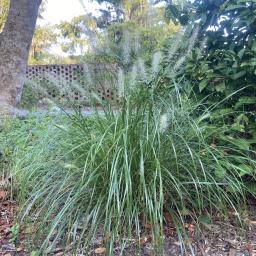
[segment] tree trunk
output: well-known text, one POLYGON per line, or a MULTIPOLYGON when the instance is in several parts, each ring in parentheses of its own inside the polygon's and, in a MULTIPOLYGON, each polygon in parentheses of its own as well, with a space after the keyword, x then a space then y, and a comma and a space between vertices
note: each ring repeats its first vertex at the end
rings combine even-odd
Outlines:
POLYGON ((0 112, 9 113, 13 111, 17 105, 19 103, 23 87, 30 46, 35 28, 40 4, 42 0, 11 0, 7 21, 1 34, 0 35, 0 112))

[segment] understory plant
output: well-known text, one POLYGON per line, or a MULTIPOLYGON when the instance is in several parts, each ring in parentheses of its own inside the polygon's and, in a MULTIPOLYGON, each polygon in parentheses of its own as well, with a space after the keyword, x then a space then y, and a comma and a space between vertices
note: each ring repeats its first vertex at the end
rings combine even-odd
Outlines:
POLYGON ((120 244, 119 251, 120 255, 133 239, 139 241, 145 233, 151 237, 156 250, 161 254, 164 242, 164 224, 171 221, 181 239, 185 233, 185 222, 192 219, 197 222, 200 216, 212 216, 218 214, 225 216, 228 209, 234 210, 239 218, 239 211, 244 205, 247 189, 242 178, 243 166, 255 167, 255 163, 250 156, 249 150, 242 150, 229 142, 218 145, 214 138, 214 134, 223 132, 211 129, 208 118, 209 114, 201 103, 193 102, 177 87, 165 93, 159 93, 156 86, 142 85, 124 97, 122 105, 118 111, 114 111, 106 105, 103 111, 95 111, 93 115, 85 117, 78 113, 68 118, 52 119, 40 136, 26 142, 23 148, 17 148, 14 157, 13 172, 16 182, 22 184, 20 194, 23 205, 22 219, 30 223, 34 222, 36 241, 40 241, 42 253, 48 253, 61 242, 68 248, 72 247, 77 252, 82 247, 86 252, 95 238, 102 236, 104 245, 108 250, 108 254, 112 255, 116 244, 120 244))
MULTIPOLYGON (((181 3, 170 1, 167 4, 167 17, 186 27, 186 37, 191 38, 192 33, 197 35, 191 51, 188 55, 186 61, 180 69, 180 76, 187 78, 194 87, 197 97, 208 98, 208 104, 218 104, 217 112, 222 115, 222 121, 219 125, 229 125, 229 136, 241 140, 252 149, 255 150, 256 140, 255 126, 256 106, 255 90, 256 68, 256 39, 255 35, 256 29, 256 8, 255 1, 237 0, 226 1, 224 0, 214 1, 208 0, 202 1, 198 0, 192 1, 188 0, 181 3)), ((184 37, 180 44, 178 58, 183 55, 187 40, 184 37)), ((166 46, 167 54, 170 45, 166 46)))

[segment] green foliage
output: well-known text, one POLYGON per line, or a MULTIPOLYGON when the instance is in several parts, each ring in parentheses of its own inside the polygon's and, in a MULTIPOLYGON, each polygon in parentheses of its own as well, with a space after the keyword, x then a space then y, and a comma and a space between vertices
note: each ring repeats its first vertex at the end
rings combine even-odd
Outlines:
MULTIPOLYGON (((115 111, 109 106, 97 99, 103 105, 103 110, 94 112, 91 117, 84 117, 80 114, 68 117, 32 116, 25 120, 14 120, 11 124, 11 131, 8 135, 7 145, 11 148, 12 155, 11 164, 14 183, 19 185, 19 199, 23 204, 22 219, 31 225, 31 215, 37 217, 34 224, 37 228, 35 244, 41 247, 41 253, 47 254, 60 243, 67 247, 72 245, 75 251, 82 248, 88 251, 90 244, 99 234, 103 235, 108 254, 112 254, 115 241, 123 241, 120 253, 131 238, 141 239, 146 224, 150 224, 153 243, 157 249, 163 244, 165 213, 169 213, 179 234, 184 235, 184 221, 189 217, 207 225, 212 223, 211 216, 217 213, 227 216, 227 210, 232 208, 240 219, 240 209, 245 206, 247 192, 255 194, 255 147, 256 143, 255 122, 255 105, 256 101, 254 85, 255 75, 255 6, 253 1, 196 1, 190 2, 181 1, 182 5, 167 4, 166 18, 172 17, 175 21, 187 26, 186 36, 197 35, 195 40, 183 42, 169 51, 162 68, 152 79, 148 78, 127 92, 119 109, 115 111), (181 76, 194 85, 194 90, 182 82, 181 76), (178 72, 172 66, 178 66, 178 72)), ((102 45, 109 47, 110 51, 103 56, 111 61, 115 60, 128 69, 138 57, 149 63, 154 49, 163 44, 161 36, 167 31, 158 26, 138 26, 132 22, 108 25, 108 38, 102 38, 102 45), (142 40, 136 45, 138 36, 142 40)), ((172 44, 175 39, 167 42, 172 44)))
POLYGON ((4 179, 5 178, 9 176, 10 166, 10 156, 11 158, 13 148, 8 144, 7 133, 11 126, 11 121, 7 118, 5 118, 1 117, 0 120, 0 177, 1 175, 4 179))
POLYGON ((18 224, 16 224, 10 228, 11 236, 12 236, 10 240, 12 242, 16 242, 20 233, 20 225, 18 224))
MULTIPOLYGON (((14 170, 16 165, 19 161, 23 161, 23 153, 26 152, 27 156, 31 156, 33 145, 36 141, 40 140, 41 137, 47 133, 47 129, 53 125, 53 117, 41 115, 38 112, 35 117, 34 113, 24 119, 12 118, 4 120, 1 120, 1 133, 0 131, 1 152, 5 152, 5 156, 8 163, 8 171, 7 175, 12 177, 13 181, 12 183, 13 187, 12 189, 13 193, 19 190, 18 197, 23 198, 23 190, 30 189, 30 185, 26 183, 27 184, 22 184, 18 182, 18 179, 13 179, 13 174, 16 174, 11 171, 14 170)), ((63 117, 56 118, 54 119, 57 123, 59 119, 64 120, 63 117)), ((32 160, 32 158, 29 159, 32 160)))
MULTIPOLYGON (((111 22, 103 22, 107 25, 111 25, 111 23, 119 22, 124 21, 122 22, 127 22, 131 21, 136 23, 139 25, 145 25, 148 23, 149 13, 149 1, 145 0, 120 0, 122 1, 116 0, 97 0, 97 2, 102 3, 107 3, 109 7, 108 8, 108 15, 103 15, 107 12, 102 12, 101 21, 104 16, 111 22)), ((104 10, 99 10, 102 11, 104 10)))
POLYGON ((255 13, 256 9, 256 5, 255 1, 246 1, 242 0, 234 1, 214 1, 209 0, 205 1, 188 1, 183 6, 172 4, 168 5, 167 12, 171 13, 170 17, 183 24, 187 25, 187 32, 198 30, 198 35, 195 48, 191 52, 181 73, 185 74, 186 78, 194 84, 196 91, 197 97, 206 98, 209 104, 218 104, 216 111, 223 111, 226 109, 232 109, 229 114, 225 114, 225 123, 228 128, 227 133, 234 138, 242 138, 247 140, 253 148, 255 144, 254 137, 256 108, 254 96, 255 96, 256 63, 255 59, 256 49, 256 18, 255 13), (186 21, 182 23, 181 19, 186 21))
POLYGON ((164 7, 149 6, 148 1, 141 1, 136 0, 132 1, 122 1, 117 3, 106 1, 110 4, 104 9, 100 9, 101 15, 96 17, 89 13, 75 18, 70 22, 63 22, 57 26, 63 39, 62 48, 67 53, 80 56, 79 61, 87 61, 94 58, 101 61, 114 61, 126 70, 130 69, 135 62, 140 59, 147 64, 151 62, 154 51, 158 50, 169 35, 178 31, 180 27, 175 25, 171 22, 166 22, 164 15, 164 7))
MULTIPOLYGON (((206 119, 210 116, 206 108, 202 115, 198 109, 203 109, 203 106, 193 103, 176 88, 176 92, 159 94, 159 84, 152 80, 152 87, 144 84, 133 92, 126 95, 122 106, 117 113, 106 107, 103 112, 96 112, 91 116, 86 118, 78 114, 67 119, 62 117, 55 119, 38 117, 30 118, 17 128, 14 138, 18 138, 13 161, 13 174, 16 182, 21 185, 19 195, 24 204, 24 218, 30 221, 29 215, 38 216, 34 222, 38 230, 35 241, 44 241, 40 246, 43 253, 49 253, 53 247, 62 242, 66 247, 71 243, 74 248, 82 247, 87 250, 90 243, 98 234, 104 235, 106 245, 111 255, 115 239, 129 245, 130 237, 141 238, 145 223, 151 223, 153 240, 156 247, 160 246, 163 238, 164 212, 169 212, 173 218, 177 230, 182 233, 182 223, 188 215, 194 218, 202 216, 207 212, 211 214, 224 213, 228 206, 238 212, 237 204, 244 202, 246 191, 242 178, 247 173, 254 174, 255 164, 250 157, 250 152, 243 141, 231 141, 220 145, 213 145, 215 133, 223 134, 221 130, 217 131, 206 123, 206 119)), ((199 222, 209 222, 206 218, 200 217, 199 222)))
POLYGON ((30 255, 31 256, 40 256, 40 253, 37 251, 32 251, 30 255))
POLYGON ((60 35, 63 37, 63 41, 61 44, 63 52, 67 52, 71 54, 77 53, 78 49, 80 52, 80 56, 85 50, 85 48, 89 46, 89 39, 91 35, 97 33, 95 30, 97 26, 95 17, 91 16, 93 15, 87 14, 89 15, 84 15, 78 16, 73 18, 71 22, 62 22, 57 26, 60 31, 60 35))
POLYGON ((159 31, 155 30, 153 31, 149 29, 145 28, 138 28, 137 24, 131 23, 123 23, 119 24, 116 24, 110 27, 108 31, 108 41, 112 43, 109 45, 110 55, 113 54, 117 62, 122 66, 131 66, 131 64, 135 62, 138 58, 142 58, 147 61, 150 61, 153 52, 156 48, 158 43, 159 38, 159 31))
POLYGON ((42 26, 38 25, 34 33, 30 50, 28 63, 33 65, 38 64, 43 64, 49 62, 48 57, 49 59, 49 50, 51 46, 57 43, 57 35, 53 26, 48 25, 42 26))

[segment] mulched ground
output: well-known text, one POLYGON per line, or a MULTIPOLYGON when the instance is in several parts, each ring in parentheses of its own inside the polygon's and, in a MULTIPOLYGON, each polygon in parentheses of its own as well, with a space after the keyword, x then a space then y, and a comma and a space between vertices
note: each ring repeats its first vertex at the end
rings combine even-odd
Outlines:
POLYGON ((25 250, 24 246, 21 241, 16 241, 15 229, 13 227, 15 224, 15 217, 18 210, 18 207, 15 202, 10 199, 10 196, 7 190, 1 189, 0 190, 0 255, 9 256, 19 255, 20 256, 28 255, 25 250))
MULTIPOLYGON (((183 255, 214 256, 256 256, 256 208, 253 201, 250 205, 250 216, 246 217, 247 227, 243 228, 237 224, 235 216, 231 214, 228 222, 220 221, 216 218, 212 224, 205 224, 201 226, 202 232, 198 232, 194 224, 187 223, 186 227, 188 235, 188 240, 191 244, 195 253, 193 255, 189 250, 183 254, 181 253, 180 244, 175 230, 170 226, 165 227, 166 244, 165 247, 166 255, 175 256, 183 255)), ((0 187, 0 256, 20 256, 31 255, 26 251, 25 240, 25 236, 24 232, 20 232, 21 235, 16 240, 15 232, 12 228, 15 224, 15 217, 18 211, 18 207, 15 202, 11 200, 8 190, 0 187)), ((147 233, 140 241, 131 241, 130 246, 125 249, 125 256, 133 256, 138 255, 138 244, 141 244, 141 254, 144 256, 159 255, 154 252, 150 237, 147 233)), ((103 239, 100 237, 94 241, 91 248, 86 252, 78 253, 75 255, 106 255, 106 250, 102 242, 103 239)), ((69 256, 74 254, 66 252, 61 248, 57 248, 55 251, 48 255, 60 256, 65 255, 69 256)), ((115 250, 115 255, 120 255, 119 251, 120 248, 117 242, 115 250)))

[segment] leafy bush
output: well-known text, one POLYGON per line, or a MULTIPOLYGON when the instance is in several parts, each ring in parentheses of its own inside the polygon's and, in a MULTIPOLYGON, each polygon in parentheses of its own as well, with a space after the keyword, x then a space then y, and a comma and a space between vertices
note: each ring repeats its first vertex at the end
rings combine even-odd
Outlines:
POLYGON ((40 121, 33 124, 35 135, 39 127, 40 134, 24 142, 23 147, 16 150, 16 156, 13 172, 16 179, 21 185, 21 196, 25 199, 23 216, 31 222, 30 216, 35 216, 36 241, 44 240, 41 249, 46 253, 62 241, 67 247, 71 242, 74 248, 82 247, 86 248, 93 238, 102 233, 110 254, 112 252, 114 243, 118 239, 129 245, 129 238, 134 237, 139 239, 143 234, 143 230, 150 224, 153 240, 156 247, 161 247, 163 239, 164 214, 168 212, 171 216, 178 231, 183 231, 184 220, 189 216, 195 219, 200 216, 222 213, 230 207, 237 211, 245 198, 246 189, 241 178, 242 167, 236 165, 235 160, 254 167, 254 162, 248 156, 248 151, 234 147, 214 145, 212 140, 214 132, 205 120, 209 116, 206 109, 203 114, 198 115, 198 109, 203 107, 189 100, 177 90, 165 97, 160 96, 154 87, 150 89, 143 87, 126 96, 119 112, 106 108, 104 113, 98 112, 86 118, 78 114, 74 116, 67 122, 63 120, 51 121, 43 126, 48 129, 42 132, 40 121))
POLYGON ((185 66, 181 72, 181 75, 186 77, 194 86, 197 96, 203 98, 207 97, 209 104, 218 103, 218 113, 222 113, 222 118, 229 127, 229 134, 234 138, 241 138, 246 139, 251 148, 255 148, 255 117, 256 111, 255 106, 256 100, 254 96, 256 91, 254 85, 256 77, 255 69, 256 65, 255 57, 256 49, 256 39, 255 35, 256 29, 256 18, 255 14, 256 8, 254 1, 235 0, 227 1, 223 0, 217 1, 205 0, 207 1, 193 1, 187 0, 185 5, 176 5, 173 3, 167 4, 167 16, 186 26, 187 32, 198 29, 198 34, 195 46, 186 62, 185 66))

